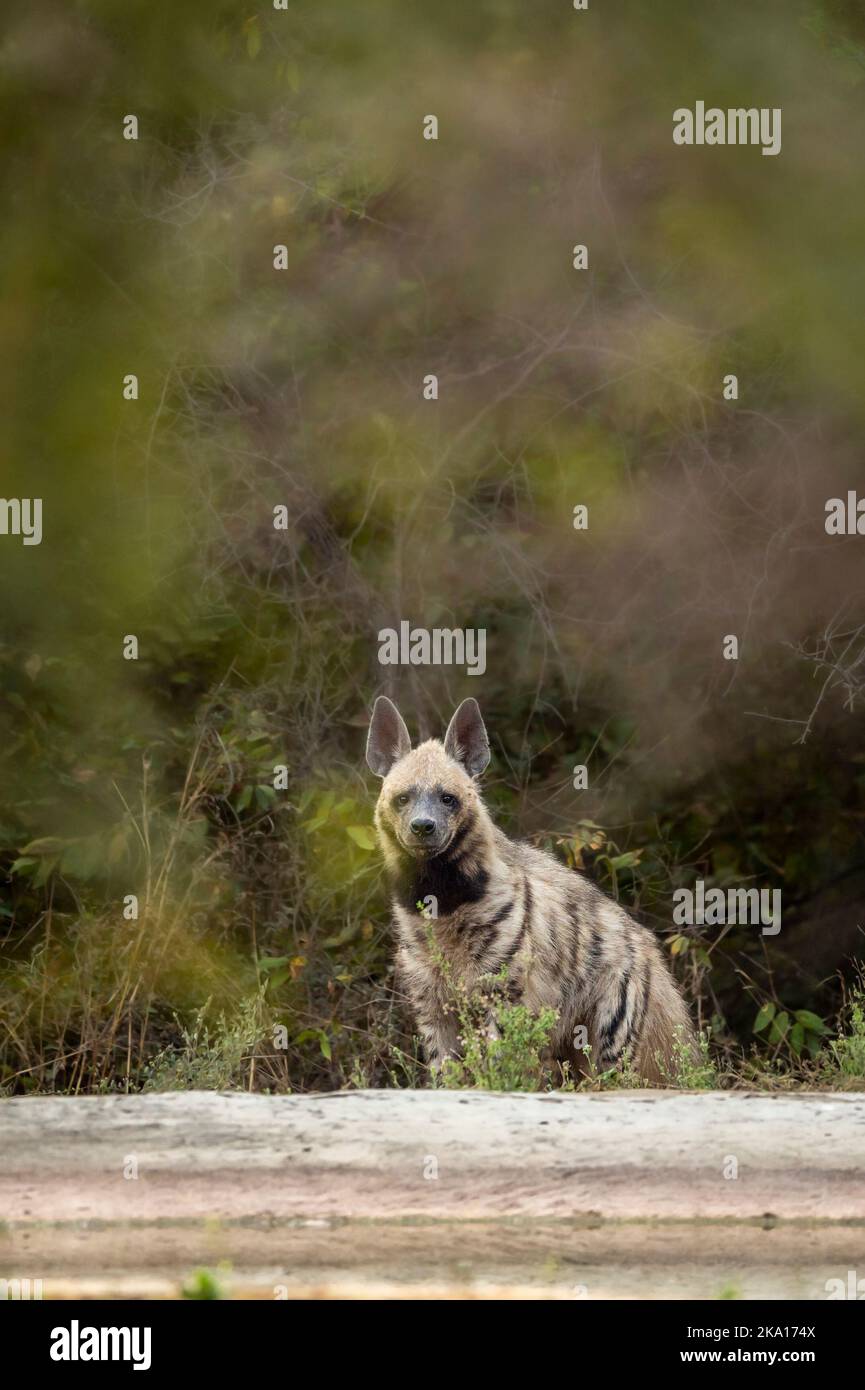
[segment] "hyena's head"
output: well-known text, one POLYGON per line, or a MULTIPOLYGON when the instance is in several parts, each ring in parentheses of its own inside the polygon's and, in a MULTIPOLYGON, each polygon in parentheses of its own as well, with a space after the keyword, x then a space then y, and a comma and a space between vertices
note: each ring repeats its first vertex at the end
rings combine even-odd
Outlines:
POLYGON ((384 780, 374 816, 385 850, 423 860, 442 854, 476 819, 481 805, 476 780, 490 760, 489 744, 477 701, 471 698, 464 700, 452 717, 443 742, 429 739, 412 750, 408 730, 398 710, 387 697, 376 699, 368 735, 366 757, 371 771, 384 780))

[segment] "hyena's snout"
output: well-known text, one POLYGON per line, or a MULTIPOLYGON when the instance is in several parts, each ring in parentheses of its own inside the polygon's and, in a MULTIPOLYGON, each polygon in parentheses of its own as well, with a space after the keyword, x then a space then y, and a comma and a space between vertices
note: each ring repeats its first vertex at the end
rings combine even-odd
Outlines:
MULTIPOLYGON (((449 806, 443 802, 440 793, 421 788, 407 802, 400 817, 399 837, 406 850, 423 858, 441 853, 447 846, 452 836, 454 826, 449 806)), ((455 798, 450 797, 451 803, 455 803, 455 798)))
POLYGON ((421 841, 427 840, 436 832, 437 828, 436 821, 431 818, 423 816, 415 816, 410 823, 411 834, 421 841))
POLYGON ((436 807, 429 805, 429 798, 424 798, 422 802, 409 808, 410 812, 403 821, 403 841, 407 849, 412 850, 423 856, 439 853, 448 844, 449 832, 446 821, 436 813, 436 807))

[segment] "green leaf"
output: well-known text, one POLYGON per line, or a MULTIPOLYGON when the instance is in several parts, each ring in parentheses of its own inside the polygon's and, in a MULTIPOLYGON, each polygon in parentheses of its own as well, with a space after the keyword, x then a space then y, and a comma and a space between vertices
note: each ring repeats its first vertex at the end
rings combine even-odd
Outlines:
POLYGON ((373 829, 366 826, 354 825, 347 827, 347 833, 351 839, 363 849, 369 851, 376 849, 376 841, 373 829))
POLYGON ((805 1030, 800 1023, 795 1023, 790 1033, 790 1046, 797 1056, 801 1054, 803 1047, 805 1036, 805 1030))
POLYGON ((760 1009, 755 1019, 753 1026, 753 1031, 755 1034, 760 1032, 771 1022, 775 1015, 776 1011, 776 1006, 772 1001, 763 1005, 760 1009))
POLYGON ((105 863, 105 849, 99 836, 91 836, 70 843, 63 852, 60 862, 62 872, 77 878, 86 880, 97 876, 105 863))
POLYGON ((817 1015, 810 1011, 802 1009, 795 1012, 794 1017, 797 1023, 809 1032, 817 1034, 824 1034, 829 1031, 826 1025, 817 1015))
POLYGON ((332 1056, 330 1039, 324 1030, 311 1028, 300 1031, 294 1040, 296 1044, 315 1039, 318 1041, 320 1050, 322 1054, 327 1060, 331 1060, 332 1056))
POLYGON ((33 840, 23 847, 21 854, 25 856, 31 855, 40 856, 50 855, 52 856, 60 854, 72 842, 56 837, 46 837, 33 840))
POLYGON ((789 1023, 789 1014, 785 1011, 781 1011, 772 1022, 769 1037, 771 1042, 781 1043, 786 1035, 789 1023))
POLYGON ((257 963, 258 970, 264 972, 277 970, 288 965, 290 958, 286 956, 278 957, 259 957, 257 963))
POLYGON ((629 851, 609 859, 609 863, 612 869, 617 871, 621 869, 631 868, 639 865, 642 850, 629 851))
POLYGON ((39 860, 39 865, 33 878, 33 885, 36 887, 41 887, 45 885, 52 874, 58 866, 60 861, 59 856, 49 856, 45 855, 39 860))
POLYGON ((14 874, 23 875, 27 874, 38 862, 37 858, 29 857, 20 857, 15 860, 11 866, 10 872, 14 874))

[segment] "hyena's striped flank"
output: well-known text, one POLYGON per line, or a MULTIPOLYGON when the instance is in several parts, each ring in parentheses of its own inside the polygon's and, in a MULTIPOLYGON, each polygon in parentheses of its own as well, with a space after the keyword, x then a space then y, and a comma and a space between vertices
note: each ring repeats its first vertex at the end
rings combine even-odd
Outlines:
POLYGON ((493 824, 475 784, 491 756, 477 701, 464 700, 452 718, 444 742, 430 739, 411 751, 409 733, 395 705, 381 696, 374 707, 367 745, 367 764, 383 782, 374 818, 393 887, 398 977, 412 1004, 430 1065, 459 1053, 458 1024, 439 964, 443 957, 466 988, 508 965, 508 997, 536 1011, 552 1006, 558 1017, 552 1041, 555 1056, 580 1071, 585 1060, 574 1048, 575 1029, 585 1026, 594 1064, 604 1070, 621 1061, 626 1047, 634 1068, 649 1081, 665 1080, 677 1040, 691 1046, 692 1033, 687 1010, 652 934, 581 875, 527 844, 511 841, 493 824), (428 921, 416 905, 433 895, 438 916, 428 921))

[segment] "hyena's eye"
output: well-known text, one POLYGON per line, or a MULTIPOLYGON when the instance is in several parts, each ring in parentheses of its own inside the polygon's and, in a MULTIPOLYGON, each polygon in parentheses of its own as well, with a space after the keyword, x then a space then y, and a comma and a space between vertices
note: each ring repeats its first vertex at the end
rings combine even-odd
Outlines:
POLYGON ((441 796, 441 802, 448 807, 456 805, 456 798, 452 794, 444 793, 441 796))
POLYGON ((407 793, 396 795, 395 800, 395 804, 398 806, 405 806, 409 802, 410 798, 407 793))

